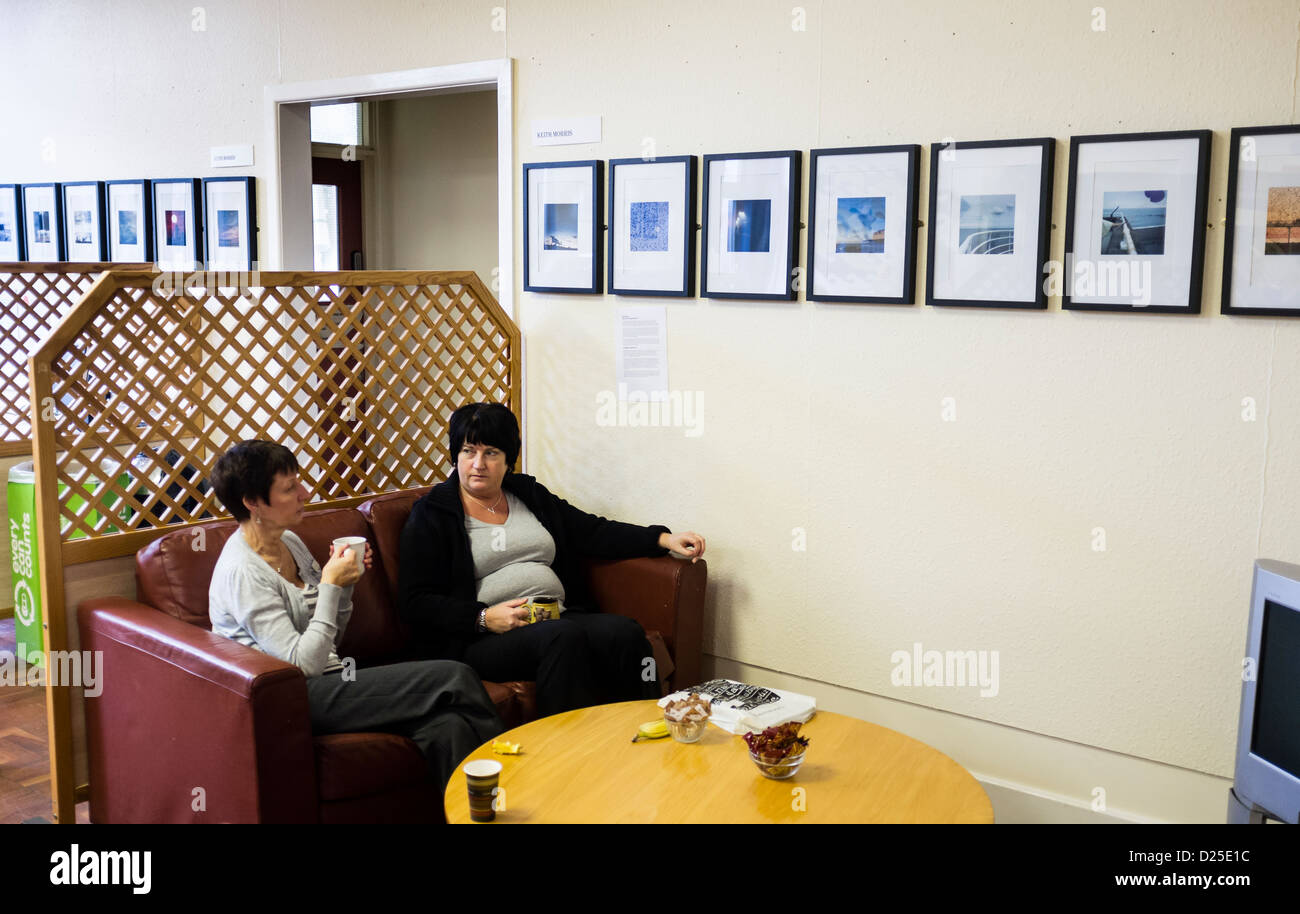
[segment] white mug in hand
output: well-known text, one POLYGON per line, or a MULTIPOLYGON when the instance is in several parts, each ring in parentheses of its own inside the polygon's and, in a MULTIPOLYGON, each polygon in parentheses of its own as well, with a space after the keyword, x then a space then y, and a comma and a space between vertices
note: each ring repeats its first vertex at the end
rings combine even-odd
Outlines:
POLYGON ((337 538, 333 542, 333 546, 337 548, 341 546, 347 548, 351 553, 359 570, 364 572, 364 559, 367 540, 365 537, 357 536, 337 538))

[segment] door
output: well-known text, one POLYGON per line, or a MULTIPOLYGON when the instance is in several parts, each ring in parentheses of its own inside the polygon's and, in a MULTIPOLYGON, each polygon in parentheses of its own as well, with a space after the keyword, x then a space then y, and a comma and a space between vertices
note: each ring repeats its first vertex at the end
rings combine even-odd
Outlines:
POLYGON ((362 224, 362 198, 361 167, 360 162, 318 157, 312 157, 314 270, 364 270, 362 224))

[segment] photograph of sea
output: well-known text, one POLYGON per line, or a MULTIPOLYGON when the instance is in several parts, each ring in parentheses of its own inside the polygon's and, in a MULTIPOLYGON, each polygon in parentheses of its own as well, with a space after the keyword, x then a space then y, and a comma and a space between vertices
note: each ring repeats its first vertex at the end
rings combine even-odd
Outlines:
POLYGON ((186 246, 186 212, 182 210, 165 210, 166 242, 168 246, 186 246))
POLYGON ((565 251, 578 252, 577 232, 579 204, 573 203, 546 203, 544 207, 544 227, 543 249, 553 251, 565 251))
POLYGON ((1300 187, 1292 186, 1275 186, 1269 188, 1266 220, 1265 255, 1300 255, 1300 187))
POLYGON ((89 244, 92 240, 92 214, 90 210, 74 210, 74 220, 73 239, 75 244, 89 244))
POLYGON ((837 199, 837 228, 835 253, 883 253, 885 249, 885 229, 886 197, 845 197, 837 199))
POLYGON ((217 210, 218 230, 218 247, 238 247, 240 243, 239 222, 239 214, 237 210, 217 210))
POLYGON ((632 252, 668 252, 669 221, 669 203, 665 201, 638 201, 632 203, 630 209, 630 244, 632 252))
POLYGON ((730 200, 728 210, 729 227, 727 240, 728 244, 727 250, 731 252, 770 252, 771 199, 752 199, 750 200, 730 200))
POLYGON ((976 194, 962 195, 960 203, 959 252, 963 254, 987 255, 1014 254, 1015 194, 976 194))
POLYGON ((118 225, 119 233, 118 244, 123 245, 138 245, 138 213, 133 210, 118 210, 118 225))
POLYGON ((1101 215, 1101 240, 1100 255, 1159 255, 1164 254, 1166 214, 1168 195, 1166 190, 1141 190, 1137 191, 1112 191, 1103 193, 1103 203, 1101 215))

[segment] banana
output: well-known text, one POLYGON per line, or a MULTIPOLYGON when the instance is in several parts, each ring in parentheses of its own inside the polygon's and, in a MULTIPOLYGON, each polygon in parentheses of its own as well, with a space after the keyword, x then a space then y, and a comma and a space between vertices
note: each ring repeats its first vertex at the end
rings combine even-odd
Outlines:
POLYGON ((639 726, 637 734, 631 741, 636 742, 640 740, 652 740, 664 738, 668 736, 669 732, 667 724, 662 718, 655 721, 644 723, 639 726))
POLYGON ((492 750, 494 754, 509 755, 516 755, 523 754, 519 743, 505 741, 503 740, 495 740, 492 744, 492 750))

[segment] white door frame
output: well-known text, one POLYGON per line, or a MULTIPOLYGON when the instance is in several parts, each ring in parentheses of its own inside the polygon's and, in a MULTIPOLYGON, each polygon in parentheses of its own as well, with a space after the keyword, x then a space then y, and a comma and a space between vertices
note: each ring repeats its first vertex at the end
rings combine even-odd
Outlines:
MULTIPOLYGON (((335 100, 348 101, 374 96, 416 95, 432 90, 489 85, 495 86, 497 101, 498 223, 498 281, 495 293, 505 312, 517 321, 513 297, 513 178, 514 174, 512 65, 510 59, 504 58, 444 66, 265 86, 266 134, 275 153, 270 157, 259 248, 261 269, 310 269, 312 258, 310 178, 310 126, 306 103, 335 100), (286 214, 294 214, 291 230, 286 231, 286 214)), ((491 288, 493 277, 480 277, 491 288)))

